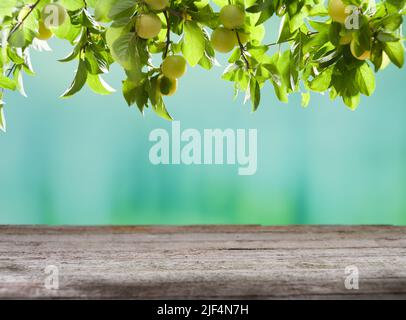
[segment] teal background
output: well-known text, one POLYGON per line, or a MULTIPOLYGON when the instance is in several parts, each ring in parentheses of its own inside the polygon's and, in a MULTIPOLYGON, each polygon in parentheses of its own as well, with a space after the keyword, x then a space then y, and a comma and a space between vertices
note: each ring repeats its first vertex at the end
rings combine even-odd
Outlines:
POLYGON ((251 113, 250 106, 242 104, 242 97, 234 101, 232 85, 220 79, 223 68, 217 68, 210 72, 197 68, 190 68, 186 76, 181 79, 178 94, 167 100, 168 109, 184 128, 258 128, 258 170, 255 176, 243 177, 237 175, 237 166, 153 166, 148 160, 150 131, 159 127, 170 129, 170 123, 160 119, 148 110, 143 118, 136 108, 128 108, 119 92, 123 75, 117 66, 105 79, 119 91, 110 96, 97 96, 87 89, 69 100, 57 99, 73 78, 75 63, 61 64, 55 60, 66 55, 69 48, 56 40, 51 40, 52 52, 33 53, 33 63, 37 73, 36 78, 24 77, 28 100, 13 92, 6 95, 8 132, 0 135, 0 224, 11 224, 247 224, 406 224, 406 107, 406 73, 392 66, 377 76, 377 91, 371 98, 364 98, 357 112, 349 111, 341 101, 331 102, 327 96, 313 94, 309 109, 300 108, 300 95, 293 96, 287 106, 277 101, 270 85, 263 89, 262 102, 258 113, 251 113))

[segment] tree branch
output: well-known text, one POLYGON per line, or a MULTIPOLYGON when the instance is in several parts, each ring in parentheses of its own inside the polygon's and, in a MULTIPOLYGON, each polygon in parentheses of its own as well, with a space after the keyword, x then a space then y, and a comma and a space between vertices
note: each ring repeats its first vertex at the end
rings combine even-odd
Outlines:
POLYGON ((184 17, 182 13, 177 11, 173 9, 170 9, 170 8, 166 11, 170 14, 179 18, 183 19, 184 17))
POLYGON ((241 55, 246 65, 247 69, 250 69, 250 65, 245 53, 245 49, 241 41, 240 36, 238 32, 239 31, 236 31, 236 35, 240 49, 241 53, 241 55))
MULTIPOLYGON (((269 47, 273 46, 278 45, 292 41, 296 40, 294 39, 296 38, 291 38, 284 41, 271 43, 269 44, 264 45, 268 47, 269 47)), ((308 32, 307 35, 310 36, 318 34, 318 32, 308 32)))
POLYGON ((163 13, 165 17, 167 26, 166 41, 166 45, 165 50, 163 56, 163 58, 166 58, 167 54, 168 54, 169 48, 171 42, 170 35, 170 21, 168 11, 164 11, 163 13))
POLYGON ((42 0, 38 0, 32 5, 31 5, 30 9, 27 13, 23 18, 23 19, 16 24, 12 29, 9 34, 7 38, 7 42, 9 40, 13 33, 15 33, 21 26, 24 22, 35 9, 41 1, 42 0))

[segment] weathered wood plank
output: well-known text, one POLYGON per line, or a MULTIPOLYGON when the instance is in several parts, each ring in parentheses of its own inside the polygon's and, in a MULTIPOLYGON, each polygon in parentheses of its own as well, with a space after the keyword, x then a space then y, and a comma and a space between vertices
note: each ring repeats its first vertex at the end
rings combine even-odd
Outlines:
POLYGON ((276 227, 250 226, 206 226, 160 227, 137 226, 131 227, 62 227, 0 226, 0 298, 159 298, 235 298, 239 299, 254 298, 264 299, 283 298, 406 298, 406 228, 383 226, 350 227, 304 226, 276 227), (47 276, 44 271, 46 265, 56 265, 59 271, 59 290, 45 289, 44 282, 47 276), (359 290, 346 290, 344 283, 346 266, 356 266, 359 271, 359 290))

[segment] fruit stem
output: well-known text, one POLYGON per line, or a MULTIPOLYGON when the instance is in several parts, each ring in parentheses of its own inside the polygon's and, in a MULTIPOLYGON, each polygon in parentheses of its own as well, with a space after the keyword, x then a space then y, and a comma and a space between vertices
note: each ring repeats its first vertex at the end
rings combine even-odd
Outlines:
POLYGON ((7 42, 9 40, 13 33, 15 33, 29 16, 35 9, 37 7, 41 0, 37 0, 30 8, 30 9, 27 13, 23 18, 23 19, 16 24, 11 30, 7 38, 7 42))
POLYGON ((236 35, 240 49, 241 53, 241 55, 246 65, 247 69, 250 69, 250 65, 245 53, 245 49, 241 41, 240 36, 238 32, 239 31, 236 31, 236 35))
POLYGON ((168 53, 169 47, 171 42, 170 35, 170 23, 168 11, 164 11, 163 13, 165 17, 167 26, 166 41, 165 52, 164 50, 163 58, 167 58, 166 57, 168 53))

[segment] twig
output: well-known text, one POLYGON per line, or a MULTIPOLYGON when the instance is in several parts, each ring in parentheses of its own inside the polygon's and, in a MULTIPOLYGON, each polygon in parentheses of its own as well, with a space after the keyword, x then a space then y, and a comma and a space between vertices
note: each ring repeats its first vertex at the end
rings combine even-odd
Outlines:
MULTIPOLYGON (((8 79, 13 72, 17 66, 14 62, 13 64, 9 69, 6 75, 6 76, 8 79)), ((1 91, 3 94, 5 90, 3 87, 1 91)))
POLYGON ((247 69, 250 69, 250 65, 245 53, 245 49, 241 41, 240 36, 238 32, 239 31, 236 31, 236 35, 238 42, 240 48, 241 54, 242 57, 245 62, 247 69))
POLYGON ((14 63, 10 68, 8 71, 6 76, 9 77, 16 67, 17 65, 14 63))
MULTIPOLYGON (((91 39, 91 34, 88 27, 84 27, 85 31, 86 32, 82 35, 85 36, 86 36, 86 41, 81 50, 82 52, 82 54, 86 54, 86 52, 87 46, 88 46, 91 39)), ((87 1, 85 0, 83 0, 84 5, 84 9, 87 13, 88 8, 87 1)))
POLYGON ((165 17, 167 26, 166 41, 166 45, 165 50, 163 56, 163 58, 167 58, 166 57, 168 53, 169 47, 171 42, 170 35, 170 22, 169 18, 168 11, 164 11, 163 13, 165 17))
POLYGON ((184 17, 182 13, 177 11, 173 9, 168 9, 167 12, 170 12, 168 13, 179 18, 183 19, 184 17))
MULTIPOLYGON (((285 43, 295 40, 295 38, 291 38, 280 42, 276 42, 268 44, 264 45, 268 47, 269 47, 282 44, 285 43)), ((310 36, 318 34, 318 32, 308 32, 307 35, 310 36)))
POLYGON ((24 22, 35 9, 37 7, 41 0, 37 0, 30 8, 30 9, 27 13, 23 18, 23 19, 16 24, 12 29, 9 34, 7 38, 7 42, 9 40, 13 33, 17 31, 24 22))

